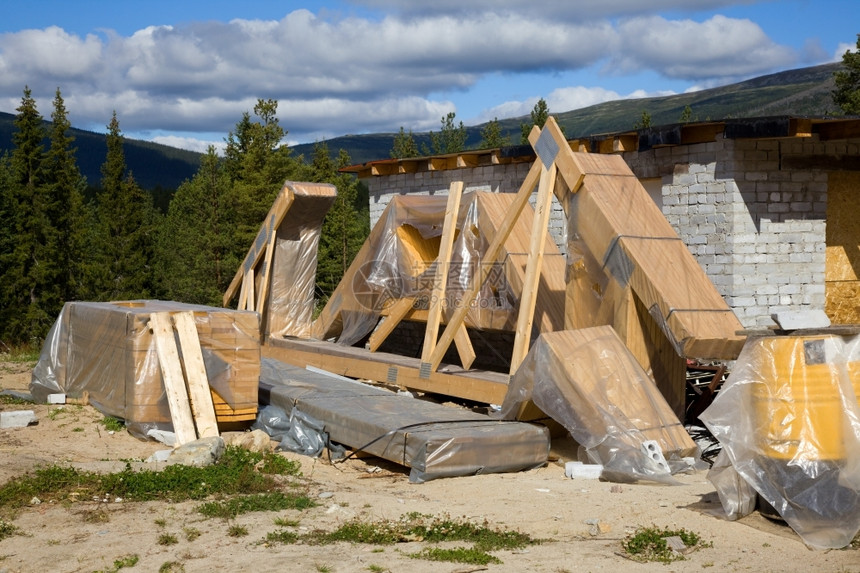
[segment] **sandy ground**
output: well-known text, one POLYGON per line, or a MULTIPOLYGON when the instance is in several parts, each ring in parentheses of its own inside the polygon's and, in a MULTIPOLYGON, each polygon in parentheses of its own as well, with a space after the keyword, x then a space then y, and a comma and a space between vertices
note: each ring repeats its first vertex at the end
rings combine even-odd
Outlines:
MULTIPOLYGON (((594 480, 564 478, 563 462, 570 459, 567 443, 554 444, 555 459, 548 466, 527 472, 443 479, 412 485, 405 470, 375 458, 353 459, 339 465, 290 454, 282 454, 301 461, 307 494, 318 499, 319 506, 308 510, 244 514, 231 523, 205 518, 195 511, 198 502, 178 503, 82 502, 66 506, 43 503, 24 509, 13 519, 21 534, 0 541, 0 572, 114 571, 114 560, 136 553, 140 561, 127 571, 158 571, 166 562, 180 562, 186 572, 209 571, 451 572, 494 571, 502 572, 651 571, 860 571, 860 549, 817 551, 808 549, 790 528, 754 514, 734 523, 724 519, 717 496, 703 471, 680 476, 681 486, 615 484, 594 480), (417 560, 406 556, 426 546, 418 541, 389 547, 342 544, 323 546, 264 544, 266 534, 280 529, 272 521, 278 517, 298 520, 297 532, 322 528, 330 531, 349 519, 395 519, 410 512, 485 520, 494 527, 518 530, 545 541, 524 550, 494 552, 503 563, 484 567, 417 560), (625 557, 620 542, 642 525, 689 529, 713 544, 671 564, 633 562, 625 557), (237 538, 227 535, 229 525, 245 525, 249 535, 237 538), (179 543, 167 547, 156 542, 162 533, 174 533, 179 543), (189 541, 184 533, 186 528, 198 529, 200 536, 189 541), (101 510, 105 519, 86 519, 101 510)), ((40 422, 25 428, 0 430, 0 483, 44 464, 68 464, 94 471, 119 471, 127 460, 144 460, 164 445, 135 439, 126 432, 109 433, 98 422, 104 417, 91 406, 0 405, 0 410, 34 409, 40 422)), ((31 365, 0 363, 0 389, 27 390, 31 365)))

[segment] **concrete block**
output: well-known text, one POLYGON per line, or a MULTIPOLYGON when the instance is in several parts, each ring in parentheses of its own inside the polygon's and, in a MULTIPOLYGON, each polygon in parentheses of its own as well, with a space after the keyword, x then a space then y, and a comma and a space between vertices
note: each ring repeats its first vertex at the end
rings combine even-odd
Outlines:
POLYGON ((48 394, 47 399, 48 404, 66 404, 66 397, 64 393, 55 393, 53 394, 48 394))
POLYGON ((798 311, 783 311, 771 314, 771 318, 778 326, 784 330, 791 330, 815 328, 824 328, 829 327, 831 323, 829 319, 823 310, 800 310, 798 311))
POLYGON ((24 427, 39 422, 33 410, 22 410, 20 411, 14 411, 0 412, 0 429, 24 427))

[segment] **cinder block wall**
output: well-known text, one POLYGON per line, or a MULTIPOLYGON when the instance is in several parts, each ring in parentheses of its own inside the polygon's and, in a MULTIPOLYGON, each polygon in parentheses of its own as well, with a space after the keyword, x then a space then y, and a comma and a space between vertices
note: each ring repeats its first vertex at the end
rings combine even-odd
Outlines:
MULTIPOLYGON (((784 310, 825 309, 825 267, 828 170, 815 168, 812 156, 833 158, 860 155, 860 140, 819 141, 816 136, 803 139, 763 140, 723 139, 720 135, 715 142, 661 148, 624 154, 625 160, 639 179, 661 178, 663 212, 746 328, 773 324, 770 314, 784 310)), ((517 192, 531 165, 523 163, 369 178, 371 224, 375 223, 394 194, 415 193, 428 195, 445 194, 452 180, 464 180, 466 191, 517 192)), ((566 223, 560 204, 554 203, 550 229, 561 252, 566 252, 566 223)))

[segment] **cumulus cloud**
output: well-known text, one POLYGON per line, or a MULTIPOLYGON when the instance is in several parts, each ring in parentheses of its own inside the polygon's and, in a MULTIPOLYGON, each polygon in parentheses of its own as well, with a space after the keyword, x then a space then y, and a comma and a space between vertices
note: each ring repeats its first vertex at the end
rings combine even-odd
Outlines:
MULTIPOLYGON (((640 0, 584 0, 576 3, 541 0, 525 4, 508 0, 438 0, 431 11, 417 8, 428 4, 401 0, 361 0, 357 7, 385 10, 374 16, 343 16, 300 9, 273 20, 200 21, 181 25, 149 26, 126 36, 108 31, 81 37, 57 27, 0 34, 0 106, 9 113, 18 105, 23 87, 28 84, 45 112, 58 85, 61 89, 74 125, 101 131, 115 109, 124 132, 165 131, 227 133, 260 97, 279 100, 278 117, 293 139, 311 141, 351 132, 396 131, 401 125, 414 130, 438 129, 439 118, 456 108, 446 95, 468 89, 488 74, 514 75, 522 71, 550 73, 602 68, 609 73, 650 70, 669 78, 686 80, 702 85, 729 77, 769 72, 798 60, 799 55, 769 39, 755 22, 715 16, 703 22, 642 15, 646 10, 640 0), (469 9, 470 17, 462 17, 461 9, 469 9)), ((625 95, 597 87, 572 86, 557 89, 546 98, 552 110, 566 110, 638 94, 625 95)), ((479 115, 487 119, 528 115, 537 98, 495 104, 479 115)), ((646 11, 690 8, 685 0, 652 0, 646 11)), ((743 0, 701 0, 696 10, 738 4, 743 0)))

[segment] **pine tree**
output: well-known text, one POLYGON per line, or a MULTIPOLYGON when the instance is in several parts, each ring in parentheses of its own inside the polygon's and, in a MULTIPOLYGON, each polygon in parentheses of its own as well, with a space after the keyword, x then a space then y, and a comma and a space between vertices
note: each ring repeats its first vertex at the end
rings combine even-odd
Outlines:
POLYGON ((860 115, 860 34, 857 35, 857 50, 853 52, 848 50, 843 54, 842 61, 844 69, 836 72, 834 78, 836 88, 832 93, 833 101, 839 106, 843 113, 850 115, 860 115))
POLYGON ((81 267, 84 256, 84 220, 83 193, 86 183, 79 170, 75 155, 76 149, 72 146, 74 139, 68 132, 71 127, 61 93, 58 87, 53 104, 51 137, 49 150, 45 160, 45 188, 43 209, 46 239, 42 259, 51 264, 47 271, 46 282, 49 288, 45 295, 42 306, 51 317, 58 315, 64 302, 76 299, 82 291, 82 276, 81 267))
POLYGON ((184 302, 220 306, 222 297, 239 263, 236 253, 238 249, 231 232, 235 219, 233 200, 230 182, 222 161, 217 155, 214 147, 210 147, 193 179, 185 182, 177 189, 159 232, 157 266, 162 281, 161 286, 166 298, 184 302))
POLYGON ((542 98, 540 98, 533 108, 530 114, 531 120, 531 124, 521 123, 521 144, 525 145, 529 143, 529 135, 533 127, 536 126, 542 129, 544 126, 549 116, 549 109, 546 101, 542 98))
POLYGON ((390 153, 391 157, 397 159, 401 159, 413 157, 418 157, 420 154, 411 129, 408 133, 405 132, 403 127, 401 125, 399 133, 395 136, 392 149, 390 153))
POLYGON ((47 330, 53 320, 40 306, 40 297, 44 279, 41 275, 44 263, 40 258, 44 242, 43 229, 43 214, 38 210, 42 202, 40 195, 43 182, 44 139, 45 135, 42 118, 29 88, 25 87, 23 96, 14 123, 16 130, 13 136, 14 149, 9 162, 9 178, 3 207, 7 215, 8 228, 7 243, 0 252, 2 273, 0 277, 0 330, 0 336, 14 343, 38 340, 47 330))
POLYGON ((314 146, 313 159, 310 168, 311 180, 315 182, 326 182, 334 184, 337 189, 337 196, 323 223, 318 252, 317 281, 317 292, 326 299, 335 289, 369 233, 369 206, 367 190, 354 176, 338 171, 350 163, 350 157, 344 150, 340 150, 337 160, 331 159, 327 145, 323 142, 314 146))
POLYGON ((487 123, 481 131, 481 135, 482 139, 479 145, 479 148, 484 149, 491 149, 498 148, 510 145, 510 136, 502 134, 501 127, 496 117, 493 120, 487 123))
POLYGON ((99 288, 93 297, 102 300, 120 300, 150 297, 154 293, 151 263, 154 255, 154 232, 157 225, 157 215, 153 207, 151 196, 138 186, 131 173, 127 173, 123 145, 124 140, 114 111, 106 137, 107 151, 106 160, 102 167, 102 185, 97 195, 98 241, 98 259, 99 267, 95 269, 99 288))
POLYGON ((464 124, 460 120, 459 125, 455 125, 454 121, 456 116, 455 112, 450 112, 445 116, 441 118, 441 128, 440 133, 430 132, 431 147, 425 149, 425 155, 436 154, 443 154, 456 153, 465 149, 466 140, 468 135, 464 124))

